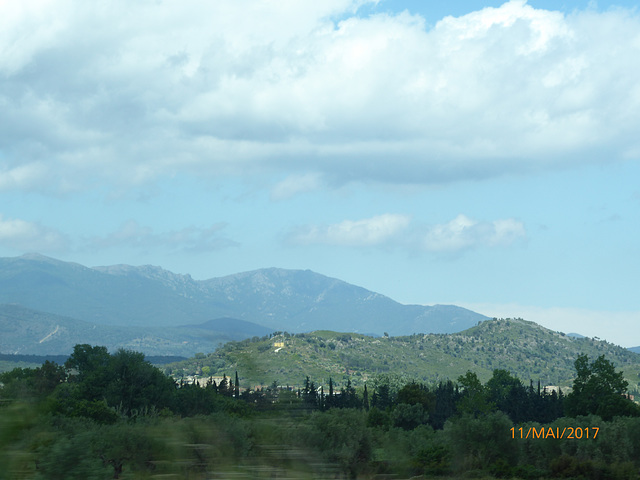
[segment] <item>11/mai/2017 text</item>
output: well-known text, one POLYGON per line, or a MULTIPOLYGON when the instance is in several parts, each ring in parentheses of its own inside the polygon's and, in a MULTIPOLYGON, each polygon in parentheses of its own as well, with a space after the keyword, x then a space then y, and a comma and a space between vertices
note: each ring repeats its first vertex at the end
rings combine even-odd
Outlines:
POLYGON ((511 427, 512 439, 518 438, 522 439, 535 438, 576 439, 595 439, 597 436, 599 431, 599 427, 564 427, 561 431, 559 427, 539 427, 519 428, 511 427))

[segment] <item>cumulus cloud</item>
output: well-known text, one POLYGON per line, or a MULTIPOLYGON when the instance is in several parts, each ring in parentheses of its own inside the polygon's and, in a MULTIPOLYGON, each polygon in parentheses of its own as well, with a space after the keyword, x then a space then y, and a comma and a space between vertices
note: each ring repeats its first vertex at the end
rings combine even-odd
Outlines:
POLYGON ((221 232, 227 224, 221 223, 215 224, 207 228, 187 227, 180 230, 156 233, 151 227, 141 225, 132 219, 121 225, 118 230, 102 237, 94 237, 87 242, 87 248, 94 249, 99 249, 119 247, 126 247, 143 250, 158 247, 170 250, 197 253, 219 250, 238 245, 238 243, 225 237, 221 232))
POLYGON ((481 222, 460 214, 448 223, 429 226, 422 240, 422 248, 428 251, 439 252, 453 252, 481 246, 493 246, 508 245, 519 239, 526 238, 526 232, 523 224, 513 219, 501 219, 488 222, 481 222))
POLYGON ((16 219, 6 218, 0 214, 0 245, 23 252, 27 251, 48 252, 57 252, 62 251, 68 248, 68 240, 64 235, 57 231, 35 222, 31 222, 20 219, 16 219))
POLYGON ((300 227, 291 235, 290 240, 299 244, 321 244, 347 246, 371 246, 380 245, 390 242, 402 232, 410 224, 410 217, 406 215, 392 214, 383 214, 366 219, 358 220, 345 220, 335 224, 319 226, 315 225, 300 227))
POLYGON ((288 237, 289 242, 302 245, 317 244, 344 246, 395 246, 414 251, 423 251, 439 253, 452 253, 474 248, 508 246, 518 240, 526 238, 526 232, 523 224, 513 219, 501 219, 483 222, 472 219, 462 214, 447 223, 431 225, 412 222, 411 216, 399 214, 384 214, 365 219, 357 220, 348 220, 328 225, 306 225, 295 228, 288 237))
MULTIPOLYGON (((42 182, 41 171, 56 173, 45 178, 58 189, 86 188, 98 181, 127 186, 182 172, 205 176, 283 173, 313 184, 314 174, 332 178, 331 184, 359 180, 405 183, 435 183, 579 163, 639 157, 640 94, 637 79, 640 74, 640 17, 631 11, 577 11, 568 15, 533 7, 520 0, 457 17, 447 17, 428 29, 423 18, 409 13, 377 14, 363 18, 354 13, 366 1, 332 0, 320 2, 197 1, 131 2, 120 0, 98 5, 78 0, 0 2, 0 190, 33 188, 42 182)), ((273 191, 274 198, 283 198, 298 191, 287 179, 273 191)))

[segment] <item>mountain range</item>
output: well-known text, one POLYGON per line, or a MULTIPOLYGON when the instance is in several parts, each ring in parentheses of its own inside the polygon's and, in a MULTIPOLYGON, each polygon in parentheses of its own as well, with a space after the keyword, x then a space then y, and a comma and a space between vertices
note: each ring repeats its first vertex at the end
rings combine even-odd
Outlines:
POLYGON ((307 270, 263 269, 204 280, 195 280, 189 275, 176 274, 155 266, 135 266, 123 265, 88 267, 35 254, 28 254, 18 257, 0 258, 0 352, 51 354, 66 354, 75 343, 99 343, 114 348, 130 348, 156 355, 191 355, 197 352, 210 351, 226 341, 263 335, 275 331, 298 333, 321 329, 380 335, 409 335, 415 333, 450 333, 462 331, 486 319, 484 315, 453 305, 403 305, 383 295, 307 270))

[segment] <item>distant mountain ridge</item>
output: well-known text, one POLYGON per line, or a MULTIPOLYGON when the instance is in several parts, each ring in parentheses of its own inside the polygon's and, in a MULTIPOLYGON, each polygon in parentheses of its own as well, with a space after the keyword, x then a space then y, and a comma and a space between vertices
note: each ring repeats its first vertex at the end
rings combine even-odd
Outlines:
POLYGON ((209 352, 215 350, 219 345, 227 342, 256 336, 260 337, 270 334, 271 330, 253 323, 235 319, 218 319, 200 324, 176 327, 140 327, 99 325, 71 318, 34 310, 17 305, 0 305, 0 354, 23 354, 41 355, 70 354, 76 344, 83 343, 106 346, 112 352, 120 348, 140 351, 151 356, 168 355, 191 356, 198 352, 209 352))
POLYGON ((383 295, 307 270, 264 269, 200 281, 195 280, 189 275, 179 275, 158 267, 119 265, 89 268, 75 263, 65 262, 36 254, 0 259, 0 303, 20 305, 35 310, 106 326, 169 327, 198 324, 218 318, 234 318, 254 323, 272 330, 300 332, 322 329, 397 335, 417 333, 450 333, 460 331, 475 325, 488 317, 460 307, 448 305, 425 306, 419 305, 403 305, 383 295))

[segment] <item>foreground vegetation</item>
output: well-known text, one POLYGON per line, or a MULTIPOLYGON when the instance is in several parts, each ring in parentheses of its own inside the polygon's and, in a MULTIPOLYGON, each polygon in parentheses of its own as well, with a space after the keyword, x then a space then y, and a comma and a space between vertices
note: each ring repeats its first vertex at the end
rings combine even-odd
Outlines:
POLYGON ((237 375, 204 385, 178 383, 144 360, 143 354, 122 350, 110 355, 105 348, 79 344, 63 367, 49 361, 36 369, 15 369, 0 376, 0 478, 77 479, 134 478, 372 478, 391 474, 399 478, 461 475, 475 477, 637 479, 640 466, 640 407, 623 395, 629 384, 603 355, 593 359, 581 354, 575 361, 573 391, 565 396, 562 392, 547 392, 536 383, 524 384, 508 370, 496 369, 484 384, 471 370, 455 380, 429 384, 381 374, 359 389, 349 381, 338 389, 330 378, 328 388, 317 388, 313 377, 304 377, 300 389, 275 385, 256 390, 244 388, 237 375))

